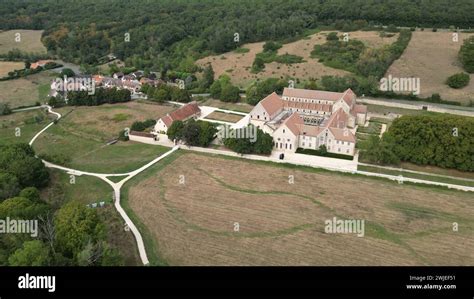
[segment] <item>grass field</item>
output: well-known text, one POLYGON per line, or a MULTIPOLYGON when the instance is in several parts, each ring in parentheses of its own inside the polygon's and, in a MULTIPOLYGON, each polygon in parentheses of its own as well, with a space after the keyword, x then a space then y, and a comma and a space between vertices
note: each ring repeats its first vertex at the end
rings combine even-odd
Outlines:
POLYGON ((244 102, 244 100, 238 103, 233 103, 223 102, 219 100, 209 98, 199 104, 201 105, 214 107, 227 110, 232 110, 234 111, 247 113, 251 111, 252 110, 254 106, 248 104, 244 102))
POLYGON ((50 186, 42 190, 42 198, 47 199, 49 203, 58 208, 67 202, 72 201, 79 201, 85 205, 102 201, 106 202, 105 206, 96 209, 107 228, 107 240, 111 245, 119 250, 121 255, 124 257, 125 265, 133 266, 140 265, 140 261, 133 234, 129 231, 125 231, 123 220, 119 215, 113 206, 112 193, 112 188, 100 179, 88 176, 76 176, 72 184, 70 175, 60 170, 50 169, 51 179, 50 186))
POLYGON ((7 76, 9 72, 13 71, 14 70, 22 69, 26 66, 25 65, 23 62, 5 61, 0 61, 0 78, 7 76))
POLYGON ((432 114, 437 112, 432 112, 423 110, 405 109, 406 108, 391 107, 378 105, 368 104, 363 104, 366 105, 369 113, 381 114, 386 115, 390 114, 405 115, 413 115, 428 114, 432 114))
POLYGON ((139 143, 130 141, 126 142, 119 142, 113 145, 106 145, 107 141, 117 137, 120 130, 130 126, 135 121, 150 118, 157 119, 165 114, 167 110, 174 109, 170 106, 165 106, 136 103, 106 105, 94 107, 65 107, 57 110, 65 117, 51 127, 38 138, 33 145, 38 154, 46 154, 51 157, 67 158, 67 165, 73 168, 86 171, 106 173, 119 173, 131 171, 136 169, 168 150, 164 147, 139 143))
POLYGON ((23 106, 33 105, 37 102, 43 103, 47 101, 47 95, 49 91, 50 85, 53 78, 52 76, 53 72, 49 71, 45 71, 40 73, 17 79, 4 81, 0 81, 0 103, 9 103, 11 108, 23 106))
MULTIPOLYGON (((199 66, 204 66, 211 62, 216 78, 222 74, 231 72, 231 81, 241 87, 245 87, 253 81, 258 79, 272 77, 283 77, 288 75, 299 79, 320 78, 325 75, 343 76, 349 72, 328 67, 325 66, 316 59, 310 58, 310 54, 315 44, 322 44, 326 42, 326 36, 328 32, 319 32, 297 41, 285 44, 278 51, 278 55, 290 54, 299 56, 303 58, 306 62, 288 65, 275 62, 269 63, 265 65, 265 70, 257 74, 251 74, 250 69, 257 53, 262 52, 264 42, 253 43, 242 45, 242 47, 250 50, 245 53, 237 53, 234 51, 215 56, 211 56, 201 59, 196 62, 199 66)), ((369 47, 380 47, 395 42, 397 35, 389 38, 381 38, 378 32, 372 31, 357 31, 350 33, 350 38, 361 40, 369 47)))
POLYGON ((474 211, 471 194, 442 189, 408 185, 402 185, 384 180, 330 172, 304 167, 294 167, 185 152, 180 153, 163 165, 158 164, 140 176, 128 186, 127 203, 146 230, 157 253, 169 265, 474 265, 474 252, 470 249, 474 244, 472 215, 474 211), (340 219, 365 219, 365 237, 345 234, 325 234, 324 221, 336 216, 340 219), (453 222, 459 223, 459 232, 452 231, 453 222), (294 175, 294 184, 288 184, 288 175, 294 175), (239 223, 239 232, 234 231, 235 223, 239 223), (184 184, 179 183, 184 176, 184 184))
POLYGON ((131 126, 134 121, 143 121, 147 119, 157 119, 176 109, 172 106, 166 105, 159 105, 131 102, 120 104, 108 104, 95 107, 65 107, 55 110, 63 115, 62 123, 67 125, 70 129, 76 131, 85 137, 102 142, 107 141, 117 136, 119 131, 131 126))
POLYGON ((474 181, 470 181, 464 180, 459 179, 449 178, 433 175, 429 175, 413 173, 405 171, 394 170, 381 168, 380 167, 372 166, 359 165, 358 170, 385 174, 398 176, 402 175, 404 177, 426 180, 434 181, 444 183, 465 186, 474 187, 474 181))
POLYGON ((206 119, 216 120, 229 122, 236 123, 241 119, 242 119, 243 116, 241 115, 229 113, 219 112, 220 111, 216 111, 214 112, 213 112, 207 116, 206 115, 206 119))
POLYGON ((390 74, 395 77, 410 77, 420 78, 421 90, 420 97, 428 97, 435 93, 439 93, 443 99, 465 103, 469 103, 469 100, 474 100, 474 78, 471 74, 471 82, 467 87, 460 89, 453 89, 445 84, 446 79, 452 75, 463 71, 462 67, 458 59, 458 53, 464 39, 473 34, 459 33, 459 42, 453 42, 453 32, 441 32, 415 31, 413 35, 408 47, 400 58, 394 62, 387 72, 386 77, 390 74))
POLYGON ((33 53, 46 53, 47 50, 41 41, 42 30, 19 30, 12 30, 0 32, 0 54, 4 54, 16 48, 24 52, 33 53), (17 43, 17 34, 19 34, 20 39, 17 43))
POLYGON ((50 120, 45 112, 38 110, 33 110, 31 111, 27 111, 10 114, 11 115, 0 116, 0 144, 7 144, 25 142, 23 143, 28 143, 34 135, 42 129, 50 120))

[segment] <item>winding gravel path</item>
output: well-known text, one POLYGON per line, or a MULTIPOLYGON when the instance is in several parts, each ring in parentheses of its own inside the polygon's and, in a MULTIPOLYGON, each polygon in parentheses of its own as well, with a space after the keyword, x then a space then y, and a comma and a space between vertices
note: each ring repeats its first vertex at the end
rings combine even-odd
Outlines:
MULTIPOLYGON (((149 263, 144 244, 143 239, 139 231, 120 204, 121 192, 121 188, 126 182, 132 178, 179 149, 179 145, 175 145, 172 149, 141 167, 133 171, 125 173, 114 174, 112 173, 100 173, 88 172, 62 166, 52 163, 42 159, 42 161, 46 167, 58 169, 66 172, 70 174, 79 176, 84 175, 93 176, 103 180, 111 186, 114 191, 114 206, 122 218, 125 222, 127 227, 131 230, 136 240, 141 260, 144 265, 148 265, 149 263), (111 176, 127 176, 123 179, 116 183, 108 179, 111 176)), ((33 137, 29 143, 30 147, 39 136, 61 118, 61 114, 53 111, 51 106, 47 105, 35 107, 14 111, 17 112, 36 109, 47 108, 48 112, 57 116, 56 120, 50 123, 33 137)))

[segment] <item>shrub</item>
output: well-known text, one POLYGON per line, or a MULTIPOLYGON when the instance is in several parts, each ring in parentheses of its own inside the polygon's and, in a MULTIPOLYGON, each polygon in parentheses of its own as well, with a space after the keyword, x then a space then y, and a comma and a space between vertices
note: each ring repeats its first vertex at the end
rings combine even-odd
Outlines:
POLYGON ((459 89, 464 87, 468 85, 470 80, 470 76, 468 74, 464 73, 459 73, 451 76, 447 78, 446 84, 452 88, 459 89))

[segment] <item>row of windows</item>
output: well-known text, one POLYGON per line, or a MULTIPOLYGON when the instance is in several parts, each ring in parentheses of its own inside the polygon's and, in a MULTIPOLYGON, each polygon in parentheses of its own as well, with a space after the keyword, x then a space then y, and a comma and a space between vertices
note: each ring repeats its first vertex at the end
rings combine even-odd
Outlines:
MULTIPOLYGON (((275 143, 275 148, 283 149, 283 143, 279 142, 281 143, 276 142, 278 143, 275 143)), ((284 146, 285 149, 290 149, 291 151, 292 147, 292 144, 285 143, 284 146)))
POLYGON ((332 104, 332 101, 322 100, 309 99, 305 99, 292 97, 288 99, 292 101, 293 101, 309 103, 327 104, 332 104))
MULTIPOLYGON (((306 113, 311 113, 315 114, 328 115, 332 113, 330 112, 325 112, 317 110, 313 110, 307 109, 309 110, 303 109, 302 108, 301 112, 306 113)), ((295 108, 296 112, 300 112, 301 111, 297 108, 296 110, 295 108)), ((290 108, 290 111, 293 112, 294 108, 290 108)))

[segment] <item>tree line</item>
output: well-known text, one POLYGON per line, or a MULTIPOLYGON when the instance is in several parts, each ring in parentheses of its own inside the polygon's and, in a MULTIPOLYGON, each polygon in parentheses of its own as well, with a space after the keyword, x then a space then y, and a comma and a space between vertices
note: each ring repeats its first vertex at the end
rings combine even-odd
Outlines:
POLYGON ((329 1, 295 0, 291 1, 281 0, 167 0, 156 2, 145 0, 130 1, 126 0, 86 0, 82 1, 62 0, 59 6, 56 0, 35 1, 31 0, 18 1, 14 0, 5 0, 0 9, 2 17, 0 28, 4 30, 19 28, 28 29, 44 29, 43 40, 50 53, 56 54, 67 61, 83 64, 98 64, 108 54, 112 52, 119 58, 140 69, 148 68, 157 70, 176 69, 193 69, 192 60, 214 53, 223 53, 237 48, 246 43, 267 40, 289 40, 302 35, 305 31, 324 26, 330 26, 337 29, 348 30, 359 24, 363 26, 386 25, 433 27, 474 27, 474 8, 470 0, 458 0, 455 5, 446 0, 419 1, 405 0, 333 0, 329 1))
POLYGON ((127 102, 131 100, 131 94, 129 90, 112 88, 108 89, 104 88, 96 88, 94 94, 90 95, 87 91, 71 91, 67 92, 67 101, 63 96, 59 95, 55 97, 50 97, 48 104, 53 107, 60 107, 68 105, 73 106, 95 106, 104 104, 109 103, 107 104, 120 103, 127 102))
POLYGON ((397 164, 401 161, 409 162, 421 165, 431 165, 446 168, 452 168, 464 171, 474 171, 474 122, 473 118, 442 114, 444 115, 421 115, 411 116, 407 115, 394 120, 388 131, 383 136, 381 140, 377 137, 370 139, 366 157, 372 162, 383 164, 397 164))

